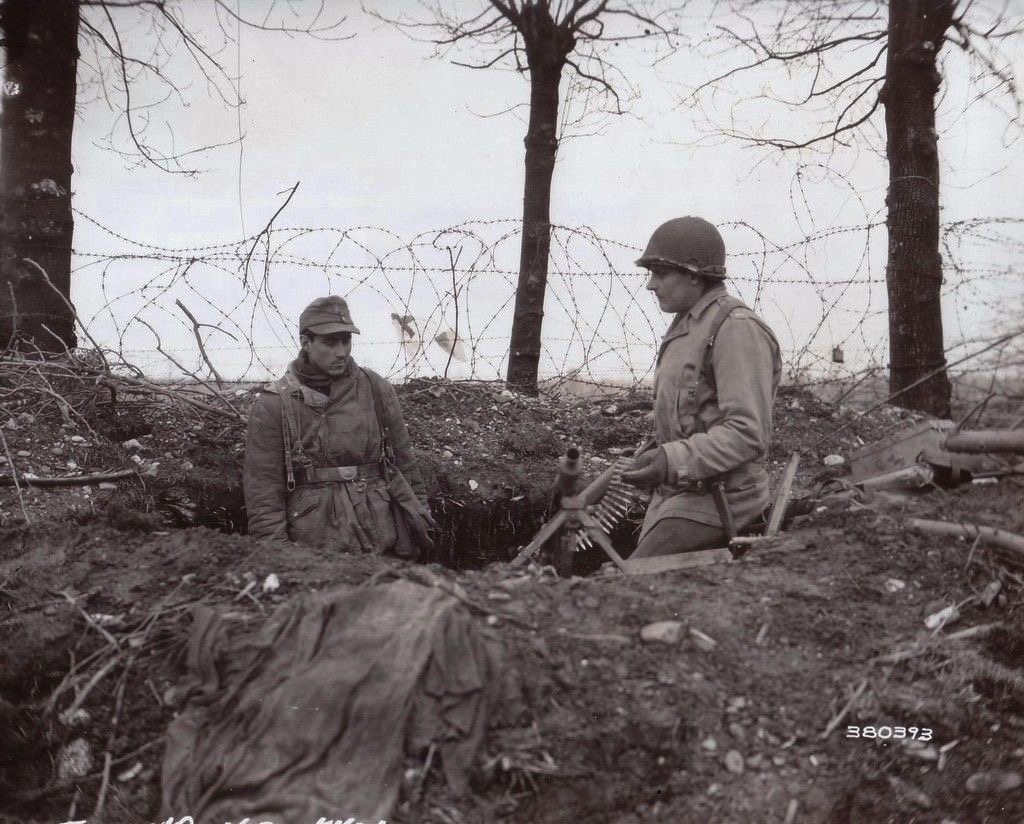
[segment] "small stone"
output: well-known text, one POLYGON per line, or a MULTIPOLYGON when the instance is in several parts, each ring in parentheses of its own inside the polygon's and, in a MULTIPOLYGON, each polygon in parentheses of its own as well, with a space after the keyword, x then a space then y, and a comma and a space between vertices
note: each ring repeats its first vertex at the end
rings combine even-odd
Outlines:
POLYGON ((7 430, 11 430, 13 431, 19 428, 15 420, 12 416, 4 425, 7 430))
POLYGON ((65 726, 72 729, 79 728, 83 728, 88 725, 91 720, 91 716, 89 712, 83 708, 79 708, 73 712, 66 710, 59 715, 59 721, 65 726))
POLYGON ((904 581, 894 578, 888 578, 884 585, 886 590, 891 593, 895 593, 904 589, 906 585, 904 581))
POLYGON ((699 648, 705 651, 713 651, 717 646, 717 642, 711 637, 697 629, 690 627, 689 634, 699 648))
POLYGON ((194 469, 194 464, 189 461, 183 461, 181 465, 181 469, 186 472, 190 471, 194 469))
POLYGON ((122 447, 128 450, 138 450, 142 449, 142 445, 139 440, 133 438, 122 442, 122 447))
POLYGON ((986 607, 990 607, 993 602, 999 594, 1002 588, 1002 582, 996 579, 987 584, 986 586, 978 597, 978 601, 986 607))
POLYGON ((942 609, 927 616, 924 623, 927 629, 935 629, 940 628, 954 621, 959 617, 959 613, 955 605, 950 605, 942 609))
POLYGON ((729 699, 726 710, 730 714, 735 713, 745 708, 748 704, 747 700, 741 696, 740 696, 729 699))
POLYGON ((966 781, 966 789, 973 794, 1005 793, 1016 789, 1022 785, 1022 777, 1020 773, 1013 771, 996 770, 994 771, 983 771, 975 773, 966 781))
POLYGON ((507 592, 500 590, 490 590, 486 596, 487 600, 497 602, 506 602, 512 600, 512 596, 507 592))
POLYGON ((428 393, 435 398, 439 398, 443 395, 445 390, 441 386, 433 385, 428 389, 428 393))
POLYGON ((718 748, 717 741, 713 737, 709 736, 701 742, 701 746, 705 751, 710 752, 716 752, 718 748))
POLYGON ((786 762, 786 758, 781 755, 776 755, 772 757, 772 764, 777 767, 783 766, 786 762))
POLYGON ((280 588, 281 584, 279 577, 276 573, 270 573, 265 578, 262 585, 262 591, 265 593, 275 592, 280 588))
POLYGON ((743 773, 745 768, 745 763, 742 755, 736 750, 731 750, 725 755, 724 762, 727 770, 732 773, 738 775, 743 773))
POLYGON ((895 776, 889 776, 888 778, 890 785, 899 797, 907 799, 917 806, 923 809, 930 809, 934 806, 931 798, 915 786, 895 776))
POLYGON ((125 783, 134 779, 140 775, 143 770, 143 766, 141 762, 136 762, 132 767, 118 774, 117 779, 120 783, 125 783))
POLYGON ((77 444, 82 444, 86 443, 86 438, 80 435, 72 435, 67 439, 71 442, 77 444))
POLYGON ((660 643, 670 645, 676 644, 680 641, 683 631, 683 623, 676 621, 662 621, 649 624, 642 628, 640 635, 642 641, 648 643, 660 643))
POLYGON ((760 754, 756 754, 747 759, 747 766, 754 769, 760 769, 764 763, 764 757, 760 754))
POLYGON ((56 456, 62 456, 64 453, 64 448, 58 445, 51 448, 52 453, 56 456))
POLYGON ((101 490, 117 490, 117 484, 112 482, 102 482, 97 486, 101 490))
POLYGON ((454 458, 454 453, 449 449, 444 449, 442 452, 442 458, 449 459, 454 458))
POLYGON ((837 466, 845 463, 845 459, 843 456, 836 454, 829 454, 823 460, 823 464, 826 466, 837 466))
POLYGON ((617 414, 619 410, 617 404, 611 404, 603 408, 603 413, 609 416, 613 416, 617 414))
POLYGON ((506 388, 500 393, 500 397, 507 400, 511 400, 515 398, 515 393, 510 390, 506 388))
POLYGON ((31 457, 32 453, 27 450, 18 450, 16 453, 17 457, 27 458, 31 457))
POLYGON ((92 771, 93 758, 89 743, 84 738, 76 738, 63 747, 58 754, 57 761, 57 776, 62 781, 85 777, 92 771))
POLYGON ((35 420, 34 415, 26 412, 21 412, 17 417, 18 422, 22 424, 33 424, 35 420))
POLYGON ((471 491, 476 491, 479 487, 479 483, 471 478, 468 482, 469 487, 471 491))
POLYGON ((486 619, 486 624, 493 627, 495 626, 499 626, 501 622, 497 615, 489 615, 486 619))
POLYGON ((746 731, 742 725, 737 722, 731 722, 728 727, 730 733, 734 738, 743 739, 746 737, 746 731))

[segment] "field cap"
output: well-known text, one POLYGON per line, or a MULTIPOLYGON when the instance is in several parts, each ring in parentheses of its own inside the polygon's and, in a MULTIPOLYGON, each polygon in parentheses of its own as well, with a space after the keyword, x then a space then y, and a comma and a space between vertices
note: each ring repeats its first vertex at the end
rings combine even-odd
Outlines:
POLYGON ((359 330, 354 324, 346 301, 339 296, 332 295, 318 298, 309 304, 302 312, 299 319, 299 331, 305 330, 322 335, 346 332, 359 334, 359 330))

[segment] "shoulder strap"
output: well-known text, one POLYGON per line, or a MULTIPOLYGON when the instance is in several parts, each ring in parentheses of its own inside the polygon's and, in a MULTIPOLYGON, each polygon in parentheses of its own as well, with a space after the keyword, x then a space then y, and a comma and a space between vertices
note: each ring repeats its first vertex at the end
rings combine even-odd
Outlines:
POLYGON ((391 452, 389 432, 382 410, 383 404, 378 387, 373 378, 365 368, 359 367, 367 379, 370 385, 374 410, 380 432, 381 450, 381 457, 382 463, 386 463, 392 457, 391 452))
POLYGON ((299 433, 291 392, 286 391, 279 394, 282 406, 282 425, 287 491, 292 491, 296 484, 293 463, 293 447, 300 462, 305 466, 311 463, 304 451, 299 433))
MULTIPOLYGON (((717 394, 717 387, 713 367, 713 349, 716 338, 722 326, 730 314, 742 305, 739 301, 730 301, 720 306, 718 312, 712 322, 709 334, 706 340, 701 368, 697 380, 697 385, 703 382, 709 386, 713 394, 717 394)), ((699 414, 694 414, 694 427, 700 432, 706 432, 703 421, 699 414)))
POLYGON ((743 305, 738 302, 730 302, 720 307, 712 323, 705 345, 700 378, 708 384, 713 392, 717 391, 716 381, 713 368, 713 349, 716 338, 722 326, 730 314, 736 309, 743 305))

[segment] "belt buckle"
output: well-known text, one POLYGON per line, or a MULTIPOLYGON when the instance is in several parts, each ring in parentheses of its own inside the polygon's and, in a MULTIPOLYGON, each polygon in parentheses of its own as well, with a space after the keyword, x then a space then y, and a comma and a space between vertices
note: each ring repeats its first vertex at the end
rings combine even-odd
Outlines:
POLYGON ((356 480, 357 476, 357 469, 353 466, 347 466, 343 467, 339 467, 341 480, 347 482, 356 480))

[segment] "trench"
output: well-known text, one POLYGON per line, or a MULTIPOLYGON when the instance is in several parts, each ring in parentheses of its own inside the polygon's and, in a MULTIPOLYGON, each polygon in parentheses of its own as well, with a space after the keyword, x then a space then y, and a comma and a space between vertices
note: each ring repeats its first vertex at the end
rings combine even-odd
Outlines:
MULTIPOLYGON (((512 560, 519 548, 527 544, 548 518, 550 490, 542 489, 520 496, 491 499, 458 500, 442 496, 431 496, 431 506, 438 528, 436 546, 418 559, 422 563, 436 563, 451 569, 480 569, 493 563, 512 560)), ((140 515, 144 520, 150 512, 148 528, 186 528, 201 526, 228 533, 245 534, 247 521, 241 483, 237 479, 179 476, 150 488, 144 493, 129 494, 114 507, 110 522, 115 527, 137 528, 140 515)), ((635 547, 638 521, 634 519, 618 526, 610 535, 613 544, 620 554, 628 555, 635 547)), ((593 572, 609 559, 597 548, 579 551, 573 568, 578 575, 593 572)))

